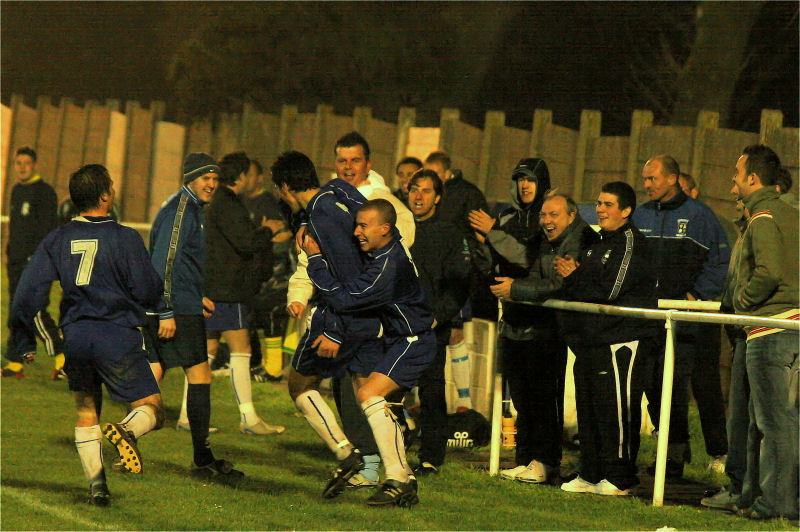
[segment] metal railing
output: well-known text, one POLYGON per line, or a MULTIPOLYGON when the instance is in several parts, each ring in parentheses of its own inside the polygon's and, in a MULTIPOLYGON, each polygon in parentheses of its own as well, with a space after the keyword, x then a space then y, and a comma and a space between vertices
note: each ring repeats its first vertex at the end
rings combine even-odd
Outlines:
MULTIPOLYGON (((674 366, 674 323, 678 321, 719 324, 730 324, 744 326, 763 326, 796 331, 800 331, 800 321, 749 316, 678 310, 674 307, 687 308, 695 310, 704 309, 719 310, 719 303, 714 302, 670 300, 659 300, 659 307, 673 307, 665 310, 637 308, 550 299, 540 303, 515 302, 562 310, 624 316, 635 318, 665 320, 666 340, 659 424, 653 499, 653 506, 662 506, 663 502, 672 393, 674 366)), ((496 475, 499 471, 502 406, 502 376, 496 373, 495 356, 488 360, 489 367, 487 373, 493 376, 492 429, 489 470, 490 475, 496 475)))

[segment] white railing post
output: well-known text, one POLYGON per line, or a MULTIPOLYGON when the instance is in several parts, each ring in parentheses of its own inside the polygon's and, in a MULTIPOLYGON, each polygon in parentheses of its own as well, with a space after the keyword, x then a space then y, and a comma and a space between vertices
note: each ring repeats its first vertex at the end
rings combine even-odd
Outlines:
POLYGON ((492 390, 491 431, 489 469, 489 474, 493 476, 497 475, 499 471, 499 465, 501 441, 502 419, 502 398, 503 394, 502 375, 497 370, 498 366, 497 361, 498 355, 502 356, 497 347, 499 341, 500 327, 500 321, 502 318, 502 303, 498 299, 498 320, 497 325, 494 329, 493 339, 495 347, 493 351, 494 355, 489 368, 487 368, 493 385, 492 390))
POLYGON ((663 502, 668 444, 674 368, 674 327, 675 323, 672 318, 673 310, 667 310, 666 315, 666 341, 664 357, 661 401, 660 410, 655 473, 653 499, 653 506, 663 506, 663 502))

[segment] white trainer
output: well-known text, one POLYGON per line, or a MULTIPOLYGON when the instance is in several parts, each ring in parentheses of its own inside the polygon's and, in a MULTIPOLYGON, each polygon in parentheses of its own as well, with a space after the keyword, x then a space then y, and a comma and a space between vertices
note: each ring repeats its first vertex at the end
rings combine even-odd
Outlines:
POLYGON ((629 495, 629 490, 624 490, 620 489, 612 483, 605 478, 595 485, 594 493, 597 494, 607 496, 625 496, 629 495))
POLYGON ((513 480, 521 473, 527 470, 527 466, 520 465, 513 468, 501 470, 500 473, 500 477, 507 480, 513 480))
POLYGON ((539 483, 546 483, 551 472, 551 468, 540 462, 533 459, 523 472, 517 474, 514 480, 521 482, 538 484, 539 483))
POLYGON ((277 425, 272 425, 267 423, 260 419, 257 423, 251 425, 247 425, 243 423, 240 423, 240 432, 244 434, 263 435, 281 434, 285 431, 285 427, 277 425))
POLYGON ((579 476, 574 479, 561 485, 561 489, 564 491, 576 493, 594 493, 597 485, 589 482, 585 480, 579 476))

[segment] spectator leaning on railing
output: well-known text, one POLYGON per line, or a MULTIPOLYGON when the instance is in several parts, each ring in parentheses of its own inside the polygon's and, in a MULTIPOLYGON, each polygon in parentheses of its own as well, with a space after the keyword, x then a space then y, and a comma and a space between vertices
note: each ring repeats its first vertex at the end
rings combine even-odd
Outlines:
MULTIPOLYGON (((642 361, 651 354, 659 328, 655 321, 611 315, 580 313, 559 314, 561 331, 576 357, 574 368, 575 393, 580 442, 580 475, 561 486, 564 491, 627 496, 629 488, 638 484, 636 461, 639 446, 640 406, 643 389, 642 361)), ((556 296, 566 299, 630 307, 656 307, 655 278, 652 268, 652 257, 647 240, 631 222, 636 200, 632 187, 623 181, 603 184, 596 206, 601 239, 577 258, 555 258, 556 270, 565 277, 563 290, 556 296)))
MULTIPOLYGON (((748 453, 761 453, 748 456, 748 463, 758 467, 758 481, 761 494, 743 514, 753 519, 798 518, 798 333, 775 328, 755 326, 747 328, 746 366, 750 392, 750 427, 748 437, 748 453)), ((745 148, 737 161, 732 190, 744 203, 751 216, 742 238, 733 296, 733 307, 738 314, 798 320, 798 210, 781 201, 775 187, 780 161, 774 151, 764 145, 753 145, 745 148)), ((744 491, 754 487, 745 482, 744 491)))
MULTIPOLYGON (((501 477, 525 482, 529 482, 542 477, 541 470, 549 470, 551 480, 556 478, 561 459, 561 438, 563 427, 563 402, 567 347, 559 335, 552 309, 531 307, 537 316, 531 349, 503 353, 503 368, 507 376, 517 413, 517 467, 500 471, 501 477)), ((580 218, 577 206, 571 198, 560 194, 547 197, 542 205, 539 217, 541 230, 545 237, 537 241, 538 249, 531 249, 532 263, 527 275, 516 279, 501 277, 497 279, 500 283, 491 287, 493 293, 500 298, 518 301, 542 301, 552 296, 563 286, 563 278, 554 268, 555 257, 577 257, 599 239, 599 235, 580 218)))

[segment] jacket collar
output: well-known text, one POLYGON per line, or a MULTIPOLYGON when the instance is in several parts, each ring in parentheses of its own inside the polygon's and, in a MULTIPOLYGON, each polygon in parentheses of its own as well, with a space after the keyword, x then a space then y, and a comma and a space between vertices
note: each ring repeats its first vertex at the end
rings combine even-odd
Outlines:
POLYGON ((629 219, 625 224, 616 230, 612 231, 608 231, 603 229, 600 230, 601 239, 605 240, 619 234, 623 233, 627 230, 633 227, 632 221, 629 219))
POLYGON ((689 198, 679 187, 677 194, 670 199, 664 202, 657 201, 653 201, 654 207, 659 210, 675 210, 686 202, 689 198))
POLYGON ((185 184, 181 187, 180 192, 186 195, 196 204, 201 206, 206 204, 206 202, 201 201, 197 195, 193 191, 192 193, 191 189, 185 184))
POLYGON ((751 216, 757 212, 757 205, 764 201, 780 198, 778 193, 773 187, 765 186, 753 192, 744 198, 743 197, 743 202, 749 211, 751 216))

